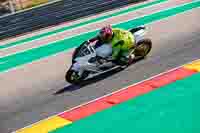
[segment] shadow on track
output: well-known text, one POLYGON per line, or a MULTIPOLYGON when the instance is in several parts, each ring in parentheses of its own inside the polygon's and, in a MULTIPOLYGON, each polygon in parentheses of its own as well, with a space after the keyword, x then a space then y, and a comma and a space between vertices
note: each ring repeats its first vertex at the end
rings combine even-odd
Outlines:
POLYGON ((86 80, 82 83, 78 85, 70 85, 63 88, 54 93, 53 95, 57 95, 61 94, 65 92, 71 92, 79 89, 85 86, 93 84, 104 79, 106 79, 106 78, 111 76, 125 69, 117 68, 116 68, 114 69, 113 69, 109 71, 98 75, 90 78, 86 80))

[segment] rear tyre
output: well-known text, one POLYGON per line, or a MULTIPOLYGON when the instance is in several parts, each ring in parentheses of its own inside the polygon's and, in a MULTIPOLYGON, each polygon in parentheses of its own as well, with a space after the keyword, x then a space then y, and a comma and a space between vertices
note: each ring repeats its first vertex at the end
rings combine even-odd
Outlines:
POLYGON ((151 39, 144 39, 142 40, 137 43, 137 47, 135 51, 135 56, 137 57, 144 58, 148 55, 152 48, 152 43, 151 39))

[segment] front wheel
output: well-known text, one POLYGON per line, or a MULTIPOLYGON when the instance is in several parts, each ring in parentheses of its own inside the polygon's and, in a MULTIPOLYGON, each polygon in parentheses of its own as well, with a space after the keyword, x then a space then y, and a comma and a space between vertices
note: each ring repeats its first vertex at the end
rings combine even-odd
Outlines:
POLYGON ((71 70, 68 70, 65 76, 65 80, 70 83, 73 84, 78 84, 82 82, 83 82, 84 79, 88 77, 89 73, 90 72, 85 72, 87 71, 83 72, 82 76, 79 76, 78 72, 75 71, 70 69, 71 70))
POLYGON ((65 76, 65 80, 70 83, 72 84, 76 84, 79 83, 81 78, 78 74, 78 73, 73 70, 68 70, 65 76))

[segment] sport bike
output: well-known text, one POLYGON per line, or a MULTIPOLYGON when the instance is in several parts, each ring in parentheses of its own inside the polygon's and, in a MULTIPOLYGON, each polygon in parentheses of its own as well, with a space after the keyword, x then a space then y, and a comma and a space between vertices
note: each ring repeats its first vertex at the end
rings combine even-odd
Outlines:
MULTIPOLYGON (((97 56, 97 52, 95 47, 95 43, 91 44, 87 43, 87 40, 80 45, 80 46, 75 49, 72 55, 72 63, 65 76, 66 81, 72 84, 78 84, 89 78, 90 76, 106 72, 117 67, 124 68, 128 67, 130 65, 134 62, 133 60, 126 64, 120 65, 122 64, 114 63, 111 59, 110 61, 111 55, 109 55, 106 57, 99 57, 97 56)), ((144 36, 146 32, 146 27, 144 26, 138 26, 140 27, 133 28, 129 30, 135 37, 135 41, 136 43, 135 47, 131 49, 131 51, 129 54, 130 58, 133 53, 135 57, 134 60, 143 59, 148 55, 151 50, 152 46, 152 42, 151 39, 145 38, 144 36)))

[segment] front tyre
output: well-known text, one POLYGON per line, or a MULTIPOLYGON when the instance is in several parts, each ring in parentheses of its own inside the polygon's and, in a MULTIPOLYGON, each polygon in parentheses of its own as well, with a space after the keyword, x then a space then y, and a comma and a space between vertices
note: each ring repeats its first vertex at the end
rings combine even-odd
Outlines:
POLYGON ((65 76, 66 81, 72 84, 77 84, 81 82, 81 78, 76 71, 69 69, 71 70, 68 70, 65 76))
POLYGON ((83 79, 85 79, 89 76, 89 72, 88 71, 84 71, 82 75, 83 76, 79 76, 78 72, 75 71, 71 69, 69 69, 66 74, 65 77, 66 81, 72 84, 79 84, 85 80, 83 79))

